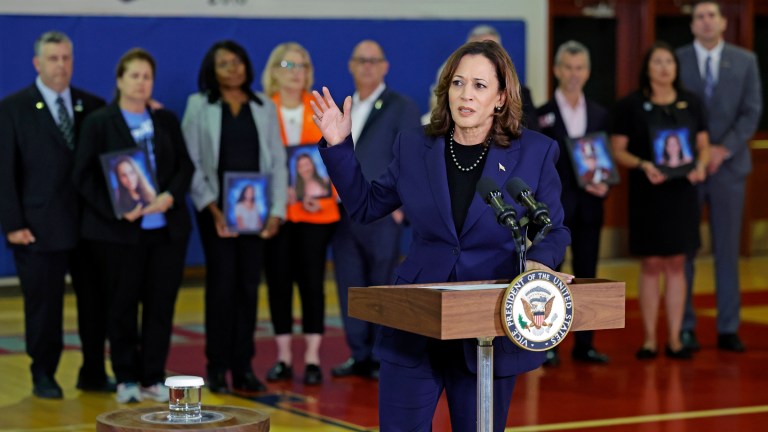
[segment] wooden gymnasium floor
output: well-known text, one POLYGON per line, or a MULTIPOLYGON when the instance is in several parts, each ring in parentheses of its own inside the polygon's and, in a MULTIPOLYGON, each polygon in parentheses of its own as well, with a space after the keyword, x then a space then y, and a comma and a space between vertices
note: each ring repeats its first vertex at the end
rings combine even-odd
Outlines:
MULTIPOLYGON (((759 431, 768 430, 768 336, 768 256, 742 259, 743 323, 741 335, 749 351, 741 355, 721 352, 715 349, 714 304, 710 279, 712 258, 699 259, 695 302, 700 314, 699 336, 704 348, 692 362, 672 361, 662 357, 654 361, 640 362, 633 357, 642 340, 636 293, 638 263, 632 260, 603 261, 599 269, 599 277, 627 281, 628 295, 626 329, 599 332, 596 336, 596 345, 612 357, 608 366, 574 364, 567 355, 572 342, 566 339, 562 348, 563 362, 558 368, 536 370, 520 378, 515 391, 508 421, 508 431, 544 431, 565 430, 604 431, 759 431)), ((0 432, 70 432, 95 430, 95 417, 102 412, 123 408, 109 395, 83 393, 75 389, 76 373, 80 362, 73 295, 68 295, 66 301, 66 348, 56 377, 66 393, 64 401, 46 401, 32 397, 27 358, 24 353, 22 301, 18 295, 0 296, 0 432)), ((305 388, 301 382, 302 363, 294 366, 298 376, 290 383, 269 386, 269 392, 251 399, 203 393, 204 403, 251 407, 269 414, 273 431, 364 431, 377 429, 377 383, 357 378, 332 379, 329 368, 347 358, 348 353, 338 319, 338 309, 334 285, 329 281, 327 334, 322 350, 325 381, 321 387, 305 388)), ((177 306, 173 347, 168 366, 170 374, 202 375, 204 371, 202 323, 202 289, 193 282, 181 292, 177 306)), ((274 361, 265 294, 260 299, 255 372, 262 377, 274 361)), ((445 404, 442 400, 434 421, 434 431, 450 431, 445 404)), ((304 343, 296 337, 293 344, 298 348, 304 343)), ((0 287, 0 293, 14 289, 0 287)))

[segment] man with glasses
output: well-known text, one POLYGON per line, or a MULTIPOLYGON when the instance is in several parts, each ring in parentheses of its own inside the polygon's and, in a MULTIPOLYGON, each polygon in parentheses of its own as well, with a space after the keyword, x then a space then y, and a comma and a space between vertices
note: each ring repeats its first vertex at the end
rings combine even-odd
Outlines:
MULTIPOLYGON (((355 375, 373 378, 378 378, 378 362, 372 352, 375 335, 375 325, 347 316, 348 287, 392 284, 394 269, 399 260, 402 214, 398 209, 391 216, 367 225, 362 225, 352 221, 347 213, 343 210, 332 244, 335 274, 347 342, 352 355, 347 361, 332 369, 332 375, 338 377, 355 375)), ((387 88, 384 82, 389 66, 381 46, 373 40, 362 40, 354 49, 348 66, 355 83, 355 91, 351 110, 352 128, 352 137, 355 144, 355 152, 366 180, 373 181, 383 174, 393 158, 392 147, 398 131, 419 127, 419 109, 412 100, 387 88)))
POLYGON ((84 247, 79 241, 79 200, 71 179, 73 156, 80 126, 86 115, 105 104, 102 99, 70 86, 73 67, 73 44, 65 34, 51 31, 43 34, 35 42, 33 64, 39 75, 34 83, 0 102, 0 224, 8 242, 13 249, 16 267, 24 296, 25 338, 27 352, 32 360, 33 393, 39 398, 60 399, 64 396, 54 377, 63 348, 62 334, 63 300, 66 272, 70 271, 77 296, 79 330, 82 345, 83 361, 77 387, 83 390, 114 391, 114 383, 108 380, 104 370, 105 311, 88 268, 91 264, 83 253, 84 247))

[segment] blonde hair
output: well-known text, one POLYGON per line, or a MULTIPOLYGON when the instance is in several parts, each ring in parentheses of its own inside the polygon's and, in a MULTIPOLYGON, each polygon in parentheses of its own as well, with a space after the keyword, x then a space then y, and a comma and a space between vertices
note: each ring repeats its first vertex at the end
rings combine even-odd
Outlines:
POLYGON ((305 71, 306 75, 305 90, 310 91, 314 82, 314 70, 311 58, 309 53, 301 44, 294 42, 286 42, 278 45, 274 48, 270 54, 262 74, 261 79, 264 93, 268 95, 272 95, 279 91, 279 85, 274 73, 276 68, 279 67, 281 62, 286 54, 291 51, 295 51, 303 55, 308 66, 305 71))

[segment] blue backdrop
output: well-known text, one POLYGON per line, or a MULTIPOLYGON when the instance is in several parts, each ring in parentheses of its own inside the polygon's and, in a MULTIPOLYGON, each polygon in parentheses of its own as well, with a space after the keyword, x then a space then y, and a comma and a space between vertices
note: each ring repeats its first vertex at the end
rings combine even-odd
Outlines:
MULTIPOLYGON (((315 68, 315 87, 328 86, 338 100, 355 90, 347 69, 347 62, 354 45, 362 39, 373 39, 381 44, 390 63, 390 69, 386 81, 388 86, 413 98, 423 111, 427 111, 429 87, 434 80, 437 69, 453 51, 465 41, 467 33, 477 24, 488 24, 497 28, 523 82, 525 82, 525 23, 521 21, 413 20, 266 19, 93 17, 53 16, 0 16, 0 98, 31 84, 36 76, 32 63, 34 40, 43 32, 54 29, 67 33, 74 41, 75 63, 73 85, 87 90, 109 100, 112 96, 115 84, 114 70, 119 57, 130 48, 139 46, 151 52, 157 61, 154 97, 181 118, 188 94, 195 93, 199 65, 206 50, 216 41, 231 38, 244 46, 251 57, 255 73, 254 89, 260 90, 260 76, 270 51, 279 43, 296 40, 310 51, 315 68)), ((199 240, 196 233, 190 244, 187 260, 188 265, 200 265, 204 261, 199 240)), ((15 274, 10 252, 4 245, 0 250, 0 276, 15 274)))

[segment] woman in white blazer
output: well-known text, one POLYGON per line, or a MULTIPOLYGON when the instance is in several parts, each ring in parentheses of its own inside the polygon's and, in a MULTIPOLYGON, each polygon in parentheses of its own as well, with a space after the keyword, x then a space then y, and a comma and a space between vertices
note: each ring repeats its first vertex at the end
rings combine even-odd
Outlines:
POLYGON ((204 57, 199 74, 198 85, 200 92, 189 97, 182 124, 182 128, 190 156, 195 166, 190 193, 197 212, 197 219, 206 260, 205 322, 208 387, 214 393, 230 392, 226 379, 227 370, 232 372, 232 387, 235 392, 248 394, 265 390, 265 386, 253 374, 251 362, 255 352, 253 337, 255 326, 264 239, 275 236, 285 215, 287 179, 286 158, 280 135, 276 109, 269 98, 254 93, 250 88, 253 81, 253 71, 247 52, 234 41, 221 41, 213 45, 204 57), (262 230, 256 234, 238 234, 223 212, 225 201, 233 191, 225 190, 224 179, 226 173, 253 173, 268 175, 266 221, 262 230))

